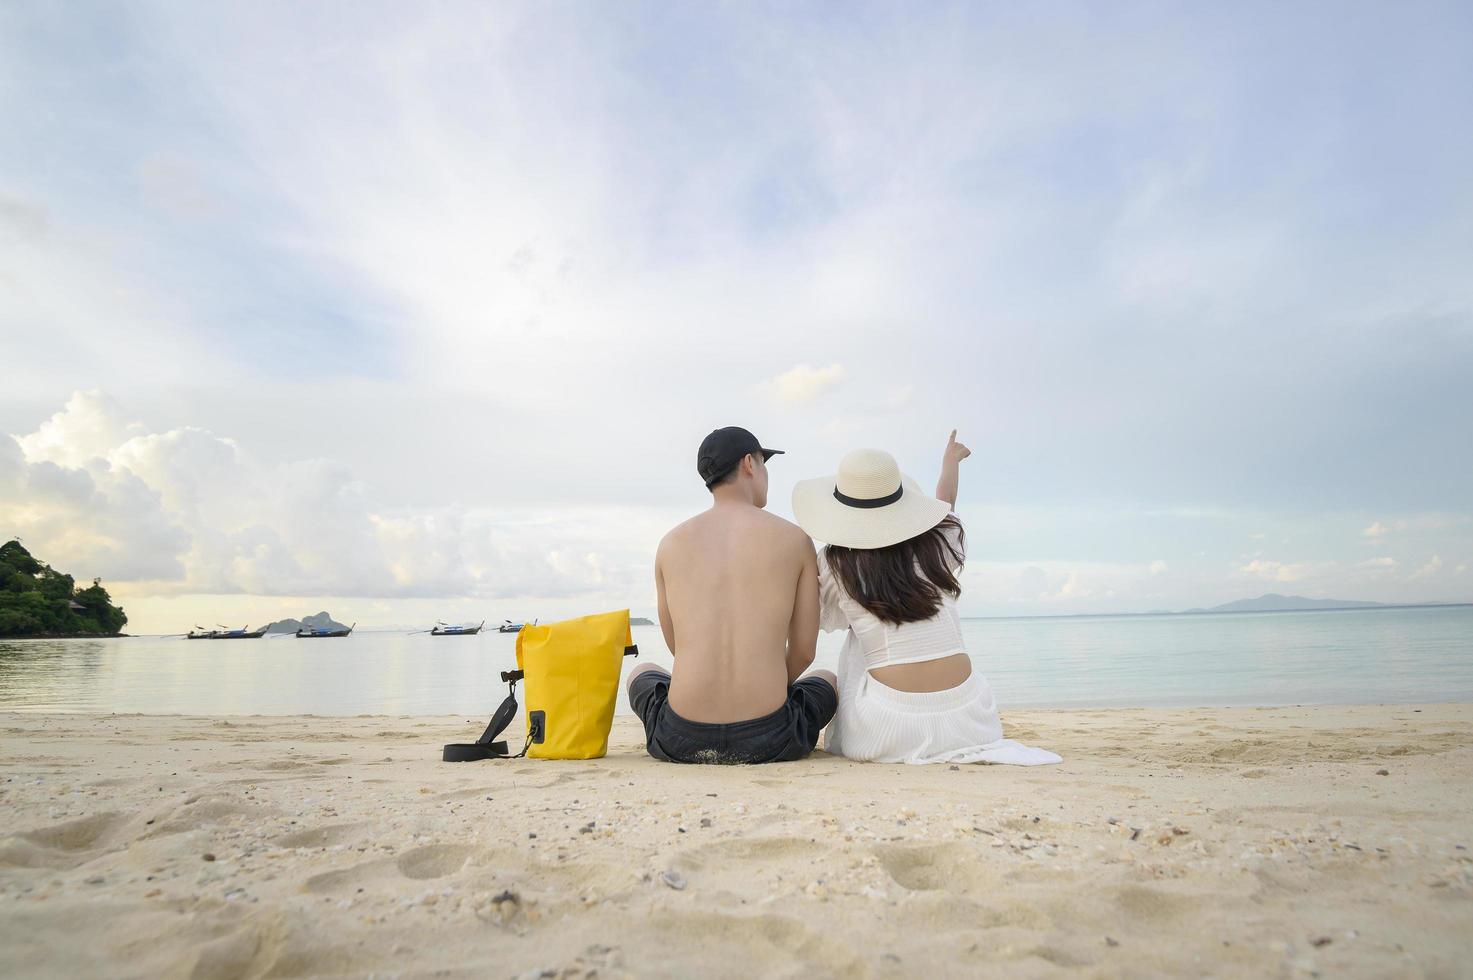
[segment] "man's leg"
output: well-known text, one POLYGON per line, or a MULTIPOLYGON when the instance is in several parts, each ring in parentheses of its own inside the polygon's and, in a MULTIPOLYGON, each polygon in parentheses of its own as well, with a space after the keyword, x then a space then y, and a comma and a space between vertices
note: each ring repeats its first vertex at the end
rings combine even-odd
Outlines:
POLYGON ((804 744, 804 755, 815 748, 822 731, 834 717, 838 704, 838 685, 836 676, 828 670, 815 670, 804 674, 790 689, 789 700, 799 713, 800 731, 804 744))
POLYGON ((656 664, 648 662, 644 662, 636 665, 630 672, 626 684, 626 689, 632 701, 635 687, 635 680, 643 674, 653 670, 657 670, 669 674, 656 664))
POLYGON ((838 686, 837 677, 833 672, 826 670, 810 670, 801 677, 799 681, 815 678, 825 680, 835 692, 837 694, 838 686))
POLYGON ((641 719, 646 735, 647 751, 656 758, 665 758, 663 751, 659 750, 654 736, 658 719, 665 706, 670 678, 670 674, 656 665, 647 662, 637 666, 630 674, 627 684, 627 692, 631 707, 641 719))

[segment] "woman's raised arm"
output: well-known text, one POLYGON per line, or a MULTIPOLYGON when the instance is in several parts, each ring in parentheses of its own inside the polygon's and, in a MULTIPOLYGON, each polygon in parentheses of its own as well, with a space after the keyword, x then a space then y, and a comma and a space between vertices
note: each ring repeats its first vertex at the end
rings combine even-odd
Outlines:
POLYGON ((950 434, 944 454, 936 491, 936 498, 945 501, 955 510, 958 493, 959 479, 959 463, 970 455, 970 450, 956 439, 957 430, 953 429, 950 434))

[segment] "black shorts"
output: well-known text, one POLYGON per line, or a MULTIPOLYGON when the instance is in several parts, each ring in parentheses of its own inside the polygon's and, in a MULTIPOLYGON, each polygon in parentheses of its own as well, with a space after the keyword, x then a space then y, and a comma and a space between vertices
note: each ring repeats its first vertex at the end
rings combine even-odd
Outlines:
POLYGON ((808 676, 789 687, 786 704, 767 716, 733 723, 701 723, 682 718, 667 705, 670 674, 658 668, 642 672, 630 683, 630 704, 643 721, 649 755, 666 762, 728 764, 749 764, 799 760, 814 750, 822 729, 833 719, 837 706, 837 692, 826 680, 808 676))

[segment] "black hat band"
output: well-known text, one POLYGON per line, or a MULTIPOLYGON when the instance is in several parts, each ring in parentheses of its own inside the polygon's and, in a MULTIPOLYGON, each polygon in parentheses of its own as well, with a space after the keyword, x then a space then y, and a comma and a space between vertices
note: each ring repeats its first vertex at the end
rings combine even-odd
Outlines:
POLYGON ((856 498, 844 494, 836 487, 833 494, 836 500, 849 507, 864 509, 871 509, 885 506, 900 500, 903 494, 903 484, 892 493, 878 498, 856 498))

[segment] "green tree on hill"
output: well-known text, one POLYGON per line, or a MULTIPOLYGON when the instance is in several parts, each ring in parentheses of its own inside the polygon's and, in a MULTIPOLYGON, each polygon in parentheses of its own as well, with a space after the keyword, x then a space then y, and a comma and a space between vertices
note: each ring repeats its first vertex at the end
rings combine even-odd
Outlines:
POLYGON ((0 546, 0 636, 59 635, 116 635, 128 620, 122 609, 113 605, 106 589, 95 578, 90 587, 78 590, 72 577, 37 560, 15 539, 0 546))
POLYGON ((86 611, 78 614, 79 618, 89 617, 102 627, 102 633, 117 634, 127 622, 127 617, 121 608, 113 605, 108 592, 100 583, 100 579, 94 578, 91 586, 75 592, 75 601, 84 607, 86 611))

